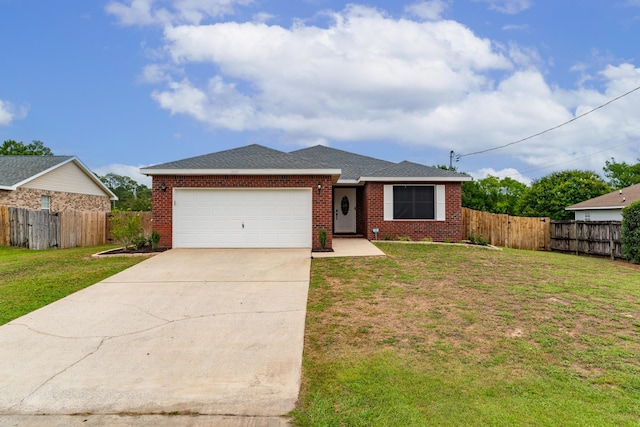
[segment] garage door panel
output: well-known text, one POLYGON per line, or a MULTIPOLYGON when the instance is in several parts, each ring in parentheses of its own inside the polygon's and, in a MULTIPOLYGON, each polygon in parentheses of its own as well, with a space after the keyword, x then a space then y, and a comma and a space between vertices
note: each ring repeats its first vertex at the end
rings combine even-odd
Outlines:
POLYGON ((312 194, 310 189, 174 189, 173 235, 174 247, 218 247, 222 248, 263 247, 285 248, 290 247, 311 247, 312 213, 312 194))

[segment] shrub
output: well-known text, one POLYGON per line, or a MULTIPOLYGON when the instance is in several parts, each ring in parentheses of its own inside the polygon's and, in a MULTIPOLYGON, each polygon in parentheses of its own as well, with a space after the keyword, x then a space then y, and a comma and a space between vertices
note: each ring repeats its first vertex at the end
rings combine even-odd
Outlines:
POLYGON ((143 231, 140 214, 136 212, 124 212, 115 210, 111 217, 112 228, 111 231, 114 238, 117 241, 126 249, 134 245, 134 241, 142 236, 143 231))
POLYGON ((622 212, 621 237, 622 247, 622 251, 625 256, 635 264, 640 264, 640 201, 636 201, 623 209, 622 212))
POLYGON ((152 248, 154 251, 158 249, 159 242, 161 237, 161 234, 158 232, 154 230, 151 235, 150 241, 152 246, 152 248))
POLYGON ((326 230, 322 229, 321 228, 318 232, 319 242, 322 250, 324 250, 326 246, 327 238, 327 234, 326 230))

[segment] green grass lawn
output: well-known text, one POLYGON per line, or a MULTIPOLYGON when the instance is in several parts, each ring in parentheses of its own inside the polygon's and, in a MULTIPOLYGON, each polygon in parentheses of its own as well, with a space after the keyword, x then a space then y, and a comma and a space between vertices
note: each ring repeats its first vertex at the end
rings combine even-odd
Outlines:
POLYGON ((556 253, 508 250, 496 251, 447 245, 377 244, 388 256, 384 258, 326 258, 313 260, 306 329, 301 398, 292 418, 300 426, 640 426, 640 268, 631 264, 556 253))
POLYGON ((36 251, 12 247, 0 247, 0 325, 1 325, 95 283, 140 262, 143 258, 126 258, 122 257, 102 259, 91 259, 92 254, 115 246, 101 246, 97 247, 36 251))

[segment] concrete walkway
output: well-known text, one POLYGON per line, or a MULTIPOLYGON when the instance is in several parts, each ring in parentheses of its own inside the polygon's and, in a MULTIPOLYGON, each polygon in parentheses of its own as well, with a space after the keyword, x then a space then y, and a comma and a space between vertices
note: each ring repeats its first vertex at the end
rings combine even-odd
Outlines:
MULTIPOLYGON (((281 425, 285 421, 276 417, 293 410, 299 390, 310 263, 309 251, 301 249, 259 250, 172 249, 92 286, 0 327, 0 423, 12 425, 38 425, 39 414, 58 414, 63 417, 46 418, 42 425, 74 420, 80 425, 98 425, 103 416, 91 417, 88 423, 70 414, 124 414, 133 419, 131 424, 121 417, 106 423, 115 425, 146 425, 137 415, 170 413, 249 416, 243 420, 230 424, 217 417, 221 425, 281 425)), ((202 417, 176 418, 164 417, 168 425, 205 425, 202 417)))
POLYGON ((377 256, 385 256, 385 253, 365 238, 342 238, 334 237, 332 246, 333 248, 333 252, 313 252, 312 255, 315 258, 342 257, 354 257, 377 256))

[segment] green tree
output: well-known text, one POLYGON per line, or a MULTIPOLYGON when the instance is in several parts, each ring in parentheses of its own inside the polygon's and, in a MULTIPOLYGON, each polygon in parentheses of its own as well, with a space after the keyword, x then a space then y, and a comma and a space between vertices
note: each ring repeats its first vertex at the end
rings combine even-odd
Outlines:
POLYGON ((640 264, 640 201, 637 201, 622 209, 621 237, 622 249, 623 254, 635 264, 640 264))
POLYGON ((501 179, 493 176, 488 177, 475 181, 464 182, 462 186, 462 205, 467 208, 488 212, 513 215, 519 215, 518 202, 527 190, 527 186, 524 184, 511 178, 507 177, 501 179))
POLYGON ((46 147, 42 141, 36 140, 29 144, 25 144, 21 142, 13 140, 6 140, 0 148, 0 155, 24 155, 47 156, 52 156, 53 154, 50 148, 46 147))
POLYGON ((574 213, 564 209, 572 205, 610 192, 611 188, 604 180, 592 171, 569 170, 567 171, 555 172, 534 181, 529 189, 521 198, 518 208, 522 216, 541 217, 549 217, 555 220, 569 220, 574 218, 574 213))
POLYGON ((152 190, 143 184, 141 184, 129 177, 111 173, 106 175, 97 177, 119 198, 115 203, 115 209, 121 210, 142 211, 150 211, 152 202, 152 190))
POLYGON ((638 164, 630 165, 625 162, 617 163, 613 157, 609 160, 606 161, 603 170, 609 181, 610 186, 614 189, 621 189, 636 184, 640 183, 640 158, 638 164))

